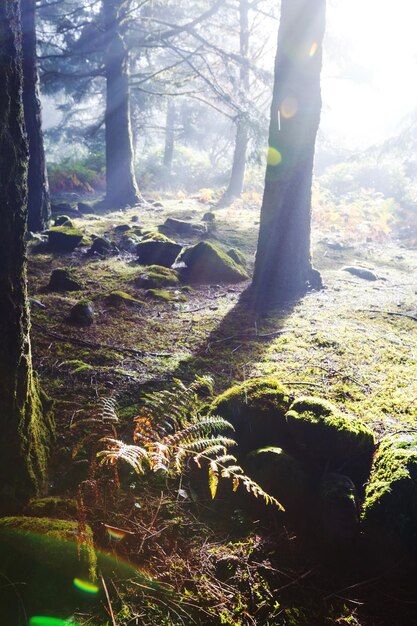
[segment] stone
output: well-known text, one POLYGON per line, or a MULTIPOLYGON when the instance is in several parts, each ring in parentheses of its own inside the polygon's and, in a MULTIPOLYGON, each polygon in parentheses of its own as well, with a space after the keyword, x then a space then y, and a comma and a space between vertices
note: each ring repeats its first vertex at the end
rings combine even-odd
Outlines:
POLYGON ((144 302, 135 298, 129 294, 125 292, 121 291, 112 291, 106 298, 107 304, 114 307, 123 306, 121 305, 129 306, 133 306, 140 307, 144 305, 144 302))
POLYGON ((320 483, 319 488, 320 511, 319 528, 319 532, 322 539, 328 544, 333 545, 339 549, 343 547, 349 547, 359 535, 359 514, 357 490, 354 483, 348 476, 333 472, 330 472, 325 474, 320 483))
POLYGON ((375 448, 374 433, 357 418, 343 413, 336 407, 329 402, 320 398, 310 397, 301 397, 293 402, 285 416, 287 427, 291 442, 291 452, 300 458, 319 474, 325 471, 337 471, 341 468, 358 486, 362 486, 368 477, 375 448))
POLYGON ((70 313, 69 322, 79 326, 88 326, 94 323, 94 311, 91 302, 87 301, 80 301, 72 307, 70 313))
POLYGON ((136 248, 139 263, 143 265, 158 265, 166 267, 171 267, 182 250, 182 246, 172 241, 153 241, 147 240, 138 244, 136 248))
POLYGON ((291 400, 288 390, 272 377, 259 377, 233 386, 217 397, 210 406, 210 414, 219 415, 229 421, 235 429, 234 436, 239 445, 239 450, 243 455, 254 450, 268 446, 275 446, 284 447, 288 437, 285 416, 289 408, 291 400))
POLYGON ((152 289, 156 289, 169 286, 175 286, 179 284, 179 276, 177 271, 162 266, 152 265, 138 277, 134 281, 135 286, 139 288, 152 289))
POLYGON ((359 278, 370 281, 374 281, 379 280, 375 273, 370 270, 366 268, 355 266, 347 266, 342 268, 342 271, 345 271, 359 278))
POLYGON ((233 283, 240 282, 248 279, 248 275, 245 270, 226 254, 209 242, 200 242, 195 245, 190 247, 185 250, 178 261, 185 263, 185 267, 181 272, 186 280, 195 283, 214 283, 218 282, 233 283))
POLYGON ((84 288, 83 284, 79 281, 77 281, 68 269, 63 268, 59 268, 52 271, 50 279, 48 286, 48 290, 57 292, 78 291, 84 288))
POLYGON ((415 559, 417 555, 417 435, 413 432, 393 435, 382 440, 375 456, 370 478, 366 487, 362 517, 366 534, 376 540, 384 550, 392 552, 397 559, 399 549, 415 559))
POLYGON ((83 214, 87 214, 94 213, 94 209, 92 205, 88 203, 82 202, 78 202, 77 207, 78 207, 78 211, 83 214))
POLYGON ((48 246, 50 250, 58 252, 71 252, 82 242, 83 234, 79 229, 65 226, 60 226, 49 229, 48 233, 48 246))
POLYGON ((104 237, 96 237, 93 242, 87 253, 89 256, 96 255, 104 256, 112 254, 115 250, 113 245, 111 241, 110 241, 104 237))
POLYGON ((229 257, 230 257, 239 265, 243 267, 247 267, 247 262, 245 257, 242 252, 241 253, 238 249, 232 248, 233 249, 229 249, 227 253, 229 257))
POLYGON ((64 215, 59 215, 61 216, 57 216, 54 222, 54 226, 64 226, 71 227, 71 229, 74 225, 72 221, 68 216, 64 215))
POLYGON ((132 227, 128 224, 121 224, 116 226, 115 225, 114 232, 119 234, 122 233, 122 234, 132 229, 132 227))
POLYGON ((216 217, 215 213, 211 212, 207 212, 203 215, 202 220, 203 221, 207 222, 211 222, 215 221, 216 217))
POLYGON ((123 251, 131 253, 135 253, 138 243, 140 243, 140 240, 138 236, 133 234, 129 235, 124 234, 121 238, 118 244, 118 248, 123 251))
POLYGON ((60 203, 56 204, 51 204, 51 212, 56 215, 67 215, 70 217, 79 217, 80 215, 78 211, 74 206, 69 203, 60 203))
POLYGON ((164 232, 173 233, 179 235, 198 235, 206 233, 207 229, 205 225, 193 223, 188 221, 171 218, 167 218, 163 225, 159 226, 159 231, 164 232))

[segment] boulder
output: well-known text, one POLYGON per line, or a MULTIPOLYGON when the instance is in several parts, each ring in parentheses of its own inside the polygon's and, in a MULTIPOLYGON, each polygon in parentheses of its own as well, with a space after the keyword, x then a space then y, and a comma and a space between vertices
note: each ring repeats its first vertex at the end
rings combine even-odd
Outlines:
POLYGON ((71 227, 71 229, 74 225, 72 221, 69 216, 63 215, 59 215, 61 216, 57 216, 54 222, 54 226, 64 226, 71 227))
POLYGON ((87 214, 94 213, 94 209, 92 205, 88 203, 82 202, 78 202, 77 207, 78 207, 78 211, 82 214, 87 214))
POLYGON ((139 307, 143 306, 144 302, 135 298, 129 294, 125 292, 121 291, 113 291, 107 295, 106 300, 107 304, 114 307, 123 306, 135 306, 139 307))
POLYGON ((238 249, 232 248, 233 249, 229 249, 227 253, 229 257, 230 257, 239 265, 243 267, 247 267, 247 262, 245 257, 242 252, 241 253, 238 249))
POLYGON ((182 250, 182 246, 170 240, 162 241, 155 241, 147 240, 138 244, 136 248, 139 263, 143 265, 158 265, 166 267, 171 267, 182 250))
POLYGON ((112 254, 115 250, 113 245, 111 241, 110 241, 104 237, 96 237, 93 242, 87 253, 90 256, 95 255, 104 256, 112 254))
POLYGON ((114 232, 118 234, 122 234, 127 232, 127 231, 131 230, 132 227, 128 224, 121 224, 114 227, 114 232))
POLYGON ((58 252, 71 252, 82 242, 83 234, 79 229, 73 227, 61 226, 51 228, 48 232, 48 246, 50 250, 58 252))
POLYGON ((80 301, 71 308, 69 319, 70 323, 80 326, 87 326, 91 325, 94 321, 94 311, 91 302, 87 301, 80 301))
POLYGON ((151 265, 138 277, 134 281, 135 286, 139 288, 152 289, 178 285, 179 281, 179 276, 177 271, 158 265, 151 265))
POLYGON ((347 272, 359 278, 370 281, 374 281, 379 280, 375 273, 370 270, 366 268, 355 266, 347 266, 342 268, 342 270, 347 272))
POLYGON ((62 269, 56 269, 52 271, 49 283, 47 288, 51 291, 61 292, 72 291, 78 291, 83 289, 83 284, 79 281, 77 281, 68 269, 60 268, 62 269))
POLYGON ((51 210, 52 214, 59 215, 66 215, 70 217, 80 217, 78 210, 74 206, 69 203, 58 203, 51 205, 51 210))
POLYGON ((207 229, 205 225, 177 219, 173 218, 167 218, 163 225, 159 226, 159 230, 162 232, 166 232, 171 233, 178 235, 192 236, 193 235, 200 235, 206 233, 207 229))
POLYGON ((366 488, 362 517, 367 535, 379 541, 384 550, 391 551, 403 550, 415 559, 417 555, 417 435, 413 433, 405 433, 392 436, 382 440, 375 456, 370 478, 366 488))
POLYGON ((187 281, 196 283, 219 282, 234 283, 247 280, 248 276, 245 270, 240 266, 228 255, 209 242, 199 242, 199 243, 186 249, 178 260, 184 263, 186 267, 182 270, 182 274, 187 281))
POLYGON ((231 422, 235 429, 234 436, 239 445, 239 450, 243 455, 256 449, 268 446, 281 446, 285 448, 285 444, 288 437, 285 416, 291 402, 289 392, 275 379, 271 377, 261 377, 252 379, 232 387, 216 398, 210 406, 210 414, 219 415, 231 422))
POLYGON ((359 419, 343 413, 329 402, 320 398, 308 397, 302 397, 293 402, 285 416, 288 431, 291 441, 291 449, 297 458, 301 458, 319 473, 323 471, 341 471, 351 477, 358 486, 362 486, 368 477, 375 448, 374 435, 359 419))
POLYGON ((138 243, 140 243, 140 240, 138 236, 134 234, 130 235, 124 234, 121 238, 118 244, 118 248, 123 251, 131 253, 135 253, 138 243))
POLYGON ((202 220, 202 221, 209 222, 214 222, 216 218, 216 217, 215 213, 211 212, 207 212, 203 215, 202 220))

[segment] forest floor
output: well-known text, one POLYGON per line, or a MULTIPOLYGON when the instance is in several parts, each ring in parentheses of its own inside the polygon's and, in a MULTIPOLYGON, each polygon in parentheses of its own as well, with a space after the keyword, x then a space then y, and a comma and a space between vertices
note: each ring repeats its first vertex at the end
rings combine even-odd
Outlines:
MULTIPOLYGON (((34 361, 44 390, 55 400, 57 438, 49 488, 52 494, 73 496, 77 480, 82 479, 86 464, 71 461, 76 438, 70 427, 74 420, 91 415, 99 397, 117 396, 123 438, 129 443, 142 395, 168 386, 174 377, 190 383, 196 375, 211 374, 218 392, 236 382, 266 374, 279 378, 294 396, 315 395, 334 401, 342 410, 358 417, 371 426, 378 435, 416 428, 417 390, 417 250, 406 248, 395 242, 353 242, 339 234, 336 240, 315 232, 313 244, 314 265, 321 271, 325 288, 263 318, 257 318, 247 306, 245 294, 249 281, 234 285, 214 284, 194 286, 192 290, 170 287, 172 299, 161 302, 149 299, 133 283, 141 269, 133 254, 121 252, 109 257, 87 256, 84 246, 70 254, 36 253, 31 243, 29 261, 30 296, 44 305, 32 305, 34 361), (52 269, 68 266, 86 286, 81 292, 53 293, 46 288, 52 269), (81 329, 68 323, 70 307, 83 298, 92 302, 96 318, 92 325, 81 329), (145 302, 143 306, 109 306, 107 295, 119 289, 145 302), (368 281, 344 270, 347 265, 370 269, 377 279, 368 281)), ((267 514, 261 526, 257 518, 248 522, 238 506, 202 503, 203 519, 187 501, 188 496, 177 483, 163 486, 149 480, 138 495, 142 509, 133 513, 132 500, 126 501, 130 514, 116 510, 109 514, 109 523, 125 528, 129 518, 140 535, 134 558, 140 564, 147 563, 148 573, 183 593, 187 589, 190 613, 199 604, 203 617, 192 617, 198 624, 313 624, 355 624, 366 626, 381 624, 417 624, 417 612, 404 589, 400 598, 389 600, 391 618, 374 607, 386 604, 386 590, 370 590, 368 582, 362 583, 359 572, 345 571, 342 577, 322 568, 313 549, 307 556, 291 527, 267 514), (215 561, 221 555, 239 559, 239 579, 227 584, 216 575, 215 561), (361 593, 369 594, 364 606, 361 593)), ((151 205, 114 213, 86 215, 74 221, 87 237, 114 233, 114 227, 123 224, 155 228, 169 216, 200 223, 204 213, 212 208, 197 198, 181 199, 164 198, 162 207, 151 205)), ((208 239, 224 250, 237 247, 245 256, 250 270, 253 265, 259 218, 258 209, 237 204, 228 208, 214 209, 216 226, 208 239)), ((163 624, 188 623, 182 614, 163 619, 152 604, 144 617, 124 599, 117 606, 117 624, 163 624)), ((199 239, 175 237, 185 246, 199 239)))

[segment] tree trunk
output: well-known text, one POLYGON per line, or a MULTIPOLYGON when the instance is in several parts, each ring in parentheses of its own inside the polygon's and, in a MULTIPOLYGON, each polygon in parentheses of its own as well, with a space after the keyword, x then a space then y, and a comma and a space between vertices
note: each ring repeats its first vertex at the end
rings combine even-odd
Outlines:
POLYGON ((120 0, 103 0, 104 21, 106 33, 105 72, 106 80, 106 102, 105 125, 106 155, 106 176, 107 186, 105 203, 111 207, 122 208, 129 205, 133 206, 139 202, 140 196, 134 172, 134 155, 131 124, 128 60, 128 53, 120 31, 120 0))
POLYGON ((1 0, 0 5, 0 117, 0 361, 0 415, 1 429, 0 452, 0 512, 15 508, 31 494, 39 492, 45 479, 47 459, 48 426, 42 417, 42 407, 32 367, 31 350, 29 335, 29 311, 27 293, 26 247, 25 243, 27 214, 27 171, 28 149, 25 136, 22 94, 23 69, 22 64, 19 0, 1 0))
POLYGON ((310 252, 311 206, 311 191, 315 141, 320 119, 321 107, 320 77, 322 61, 322 43, 325 26, 325 0, 282 0, 278 45, 275 67, 275 77, 269 137, 268 160, 253 283, 256 306, 263 309, 288 300, 295 295, 304 292, 310 287, 318 288, 322 285, 319 273, 312 268, 310 252))
POLYGON ((23 49, 23 96, 25 121, 29 147, 28 190, 28 229, 35 232, 45 230, 48 226, 51 214, 51 210, 42 131, 41 106, 39 94, 39 81, 36 51, 35 8, 35 0, 25 0, 21 4, 22 9, 23 49))
POLYGON ((163 161, 163 165, 166 178, 169 179, 171 173, 174 149, 175 137, 175 130, 176 110, 174 101, 172 98, 168 101, 166 117, 165 141, 165 145, 163 161))
MULTIPOLYGON (((236 120, 236 129, 235 144, 231 175, 227 189, 220 201, 219 205, 227 205, 234 199, 241 195, 243 188, 246 163, 246 156, 249 139, 247 115, 243 110, 238 116, 236 120)), ((240 72, 240 89, 242 102, 246 101, 249 91, 249 62, 248 58, 249 50, 249 0, 240 0, 239 6, 240 18, 240 55, 241 59, 240 72)))

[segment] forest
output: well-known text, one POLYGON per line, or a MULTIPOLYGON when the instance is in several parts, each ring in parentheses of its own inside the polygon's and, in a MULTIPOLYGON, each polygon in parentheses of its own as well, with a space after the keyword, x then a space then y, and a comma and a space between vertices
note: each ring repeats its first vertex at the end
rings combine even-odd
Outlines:
POLYGON ((307 0, 0 0, 0 626, 412 626, 417 620, 417 106, 416 8, 412 0, 307 0))

